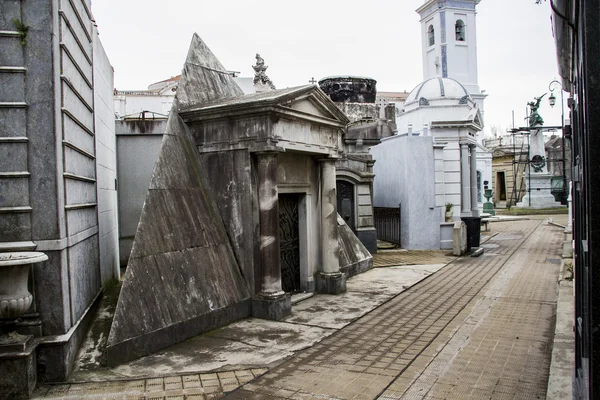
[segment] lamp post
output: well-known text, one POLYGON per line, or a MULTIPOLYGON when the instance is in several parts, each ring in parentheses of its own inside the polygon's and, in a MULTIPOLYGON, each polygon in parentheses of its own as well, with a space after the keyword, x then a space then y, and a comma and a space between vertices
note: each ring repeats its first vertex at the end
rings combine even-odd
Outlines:
POLYGON ((561 102, 561 121, 562 143, 562 176, 563 184, 562 189, 563 193, 561 203, 566 199, 566 189, 566 171, 565 148, 565 143, 566 145, 564 130, 564 104, 563 91, 562 84, 556 80, 552 80, 549 85, 549 89, 551 92, 549 99, 549 103, 552 108, 556 102, 556 98, 553 92, 557 85, 560 86, 561 102))

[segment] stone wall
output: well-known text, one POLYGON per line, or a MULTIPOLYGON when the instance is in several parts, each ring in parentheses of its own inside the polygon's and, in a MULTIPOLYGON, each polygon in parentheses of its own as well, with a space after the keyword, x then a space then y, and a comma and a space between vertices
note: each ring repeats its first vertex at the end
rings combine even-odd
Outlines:
POLYGON ((115 122, 117 146, 117 164, 118 198, 119 252, 121 266, 126 266, 129 259, 130 252, 144 202, 148 189, 154 166, 161 144, 166 127, 166 120, 128 120, 115 122))
MULTIPOLYGON (((34 304, 24 319, 29 333, 42 337, 38 350, 38 371, 40 380, 62 380, 67 376, 93 305, 101 289, 97 187, 109 188, 97 179, 96 162, 105 162, 97 157, 96 144, 93 53, 94 35, 89 0, 63 2, 48 0, 33 2, 13 0, 4 0, 0 5, 0 65, 0 247, 4 250, 35 250, 45 252, 50 259, 35 265, 32 275, 34 304), (14 19, 30 29, 22 36, 14 19)), ((105 129, 97 140, 103 144, 108 133, 105 129)), ((102 110, 104 120, 108 111, 102 110)), ((107 71, 104 65, 98 71, 107 71)))
POLYGON ((94 48, 93 56, 94 70, 94 102, 96 153, 96 167, 98 179, 97 186, 98 202, 100 258, 101 281, 104 283, 111 279, 119 276, 119 264, 117 191, 118 185, 116 155, 117 151, 115 131, 113 92, 113 69, 94 28, 93 42, 94 48))
POLYGON ((391 207, 395 208, 402 204, 401 231, 401 239, 402 247, 406 249, 440 249, 440 238, 441 206, 436 206, 435 173, 435 163, 433 146, 431 137, 417 137, 397 136, 388 139, 384 139, 381 144, 371 149, 372 153, 377 162, 374 166, 376 178, 374 182, 374 207, 391 207))

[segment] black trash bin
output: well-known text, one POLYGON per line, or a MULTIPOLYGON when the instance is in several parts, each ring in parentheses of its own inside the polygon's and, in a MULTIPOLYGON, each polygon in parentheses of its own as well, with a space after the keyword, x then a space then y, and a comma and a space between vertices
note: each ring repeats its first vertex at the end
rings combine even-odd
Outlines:
POLYGON ((471 251, 471 248, 478 247, 480 246, 481 221, 481 217, 462 217, 461 220, 465 223, 467 230, 467 251, 471 251))

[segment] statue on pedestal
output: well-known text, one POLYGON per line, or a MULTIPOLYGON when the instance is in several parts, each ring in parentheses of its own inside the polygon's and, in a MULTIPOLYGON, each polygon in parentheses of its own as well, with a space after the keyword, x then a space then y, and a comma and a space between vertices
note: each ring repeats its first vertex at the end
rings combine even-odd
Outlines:
POLYGON ((546 93, 539 97, 534 97, 534 101, 529 102, 527 103, 531 110, 529 118, 529 127, 533 127, 542 125, 545 123, 544 122, 543 118, 539 115, 538 111, 540 104, 541 100, 546 94, 546 93))
POLYGON ((257 53, 255 57, 256 59, 256 65, 252 66, 255 72, 255 76, 253 82, 257 92, 269 91, 270 90, 275 90, 276 88, 274 84, 266 74, 267 66, 265 66, 264 59, 257 53))

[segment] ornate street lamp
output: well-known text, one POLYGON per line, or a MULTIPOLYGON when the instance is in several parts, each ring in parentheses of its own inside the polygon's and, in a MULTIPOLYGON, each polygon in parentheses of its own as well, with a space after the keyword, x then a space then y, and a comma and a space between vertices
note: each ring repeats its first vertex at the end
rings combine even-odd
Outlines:
POLYGON ((551 92, 551 94, 549 98, 549 103, 551 107, 555 107, 554 106, 556 102, 556 98, 553 92, 551 92))
POLYGON ((556 103, 556 97, 553 92, 557 85, 560 86, 561 102, 561 120, 562 142, 562 163, 563 197, 564 198, 560 200, 566 200, 567 196, 566 178, 566 174, 565 145, 564 122, 564 106, 563 91, 562 84, 556 80, 552 80, 549 85, 549 89, 551 92, 549 99, 549 103, 552 108, 556 103))

